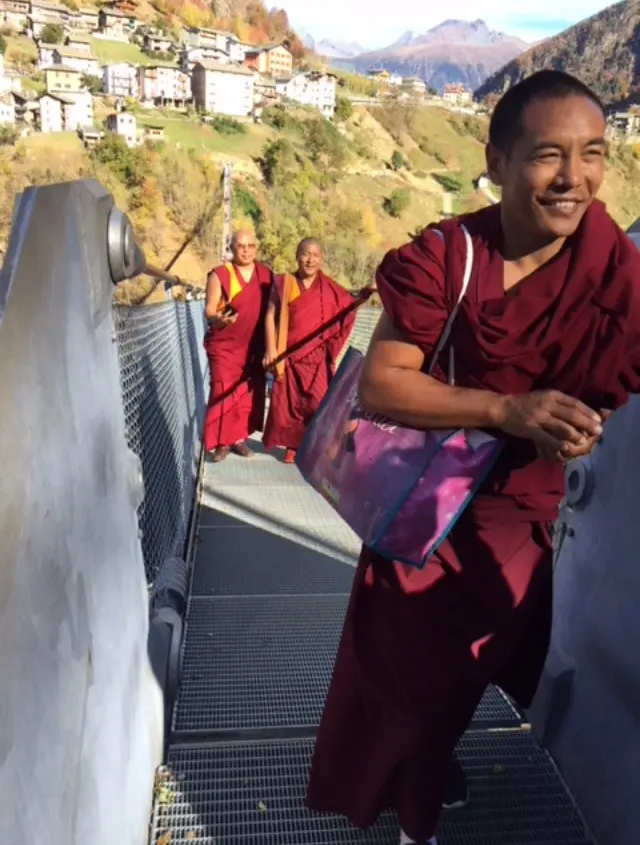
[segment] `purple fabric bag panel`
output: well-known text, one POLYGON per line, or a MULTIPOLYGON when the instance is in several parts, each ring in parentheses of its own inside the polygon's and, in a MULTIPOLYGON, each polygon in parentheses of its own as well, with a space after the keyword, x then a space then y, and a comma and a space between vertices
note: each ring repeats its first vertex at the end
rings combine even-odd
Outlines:
POLYGON ((480 432, 446 431, 423 431, 397 425, 393 421, 363 412, 357 400, 357 391, 363 360, 361 353, 354 349, 349 349, 297 453, 296 463, 306 481, 325 498, 365 544, 385 557, 421 567, 446 536, 495 461, 500 447, 498 440, 480 432))
MULTIPOLYGON (((327 500, 365 544, 383 556, 422 568, 428 558, 446 537, 495 463, 502 446, 502 442, 480 430, 416 430, 363 411, 358 402, 358 385, 364 359, 361 353, 351 347, 347 353, 297 452, 296 463, 306 481, 327 500)), ((473 264, 473 248, 469 232, 462 226, 467 248, 466 264, 460 294, 431 358, 429 374, 443 352, 459 307, 468 287, 473 264)), ((454 385, 454 350, 449 348, 449 383, 454 385)))

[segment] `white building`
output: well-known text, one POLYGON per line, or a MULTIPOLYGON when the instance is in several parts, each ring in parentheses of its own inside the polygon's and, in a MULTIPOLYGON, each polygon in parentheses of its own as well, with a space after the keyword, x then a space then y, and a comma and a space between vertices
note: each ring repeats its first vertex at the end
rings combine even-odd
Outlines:
POLYGON ((84 74, 99 77, 101 76, 99 63, 94 56, 83 51, 74 49, 69 47, 61 47, 57 46, 54 51, 53 56, 53 65, 63 65, 84 74))
POLYGON ((46 93, 39 98, 40 110, 40 128, 42 133, 57 132, 71 132, 83 127, 93 126, 93 99, 89 91, 79 91, 81 92, 60 94, 46 93))
POLYGON ((230 57, 228 53, 216 47, 204 46, 206 47, 183 47, 179 54, 179 65, 181 70, 186 73, 191 73, 196 63, 203 62, 218 62, 222 64, 226 64, 230 62, 230 57))
POLYGON ((114 96, 134 98, 138 99, 139 93, 138 66, 127 62, 109 64, 102 68, 103 89, 107 95, 114 96))
POLYGON ((15 125, 16 120, 15 105, 14 97, 10 94, 5 94, 0 97, 0 124, 7 125, 15 125))
POLYGON ((425 94, 427 89, 426 83, 418 77, 407 77, 402 79, 402 89, 406 92, 410 94, 421 96, 425 94))
POLYGON ((54 55, 57 45, 48 44, 40 41, 38 48, 39 57, 37 66, 39 70, 41 70, 54 64, 54 55))
POLYGON ((444 86, 443 95, 443 99, 449 104, 455 106, 464 106, 472 103, 472 93, 461 84, 448 84, 444 86))
POLYGON ((147 54, 160 53, 169 53, 174 51, 177 46, 172 38, 167 35, 157 32, 153 34, 145 33, 143 40, 143 49, 147 54))
POLYGON ((172 65, 159 64, 138 68, 138 78, 140 97, 143 101, 150 102, 156 105, 171 105, 182 106, 191 99, 191 89, 189 76, 177 67, 172 65))
POLYGON ((97 31, 99 26, 99 12, 97 8, 87 7, 81 7, 75 14, 73 18, 73 23, 74 27, 91 32, 97 31))
POLYGON ((0 9, 0 20, 15 29, 21 30, 26 25, 30 10, 30 0, 5 0, 0 9))
POLYGON ((311 106, 319 110, 325 117, 330 118, 334 116, 336 104, 336 76, 330 73, 312 72, 298 73, 292 79, 276 80, 276 89, 279 94, 301 104, 311 106))
POLYGON ((111 113, 107 118, 106 124, 109 131, 122 136, 129 147, 135 147, 137 144, 137 125, 135 116, 127 112, 111 113))
MULTIPOLYGON (((189 49, 198 48, 205 50, 217 51, 228 57, 228 61, 243 64, 248 45, 242 44, 234 33, 206 28, 185 27, 182 31, 182 40, 185 47, 189 49)), ((200 58, 195 61, 206 60, 216 60, 215 56, 204 54, 200 58)))
POLYGON ((252 111, 254 103, 254 92, 255 78, 252 71, 242 66, 203 61, 195 65, 191 78, 193 100, 196 107, 214 114, 224 114, 234 116, 248 116, 252 111))
POLYGON ((65 40, 65 46, 88 55, 92 55, 92 39, 89 34, 79 31, 70 31, 65 40))
POLYGON ((246 57, 247 45, 242 44, 236 36, 230 33, 227 42, 227 51, 231 62, 242 64, 244 63, 246 57))
POLYGON ((0 53, 0 94, 5 94, 10 92, 19 93, 22 91, 22 81, 20 75, 13 69, 5 70, 4 60, 4 56, 0 53))

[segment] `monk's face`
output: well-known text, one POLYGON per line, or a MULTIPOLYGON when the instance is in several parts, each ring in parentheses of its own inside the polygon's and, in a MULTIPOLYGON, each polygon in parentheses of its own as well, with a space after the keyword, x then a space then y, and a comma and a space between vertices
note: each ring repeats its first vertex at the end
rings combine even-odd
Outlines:
POLYGON ((323 260, 322 252, 318 245, 314 244, 310 244, 303 249, 298 255, 298 267, 300 275, 304 278, 311 278, 315 276, 321 268, 323 260))
POLYGON ((584 214, 596 195, 603 181, 606 146, 605 139, 605 120, 599 107, 587 97, 574 95, 568 97, 535 100, 526 109, 523 115, 519 135, 511 150, 505 154, 488 147, 487 160, 492 180, 502 187, 503 221, 508 221, 515 234, 520 234, 523 241, 546 241, 567 237, 575 232, 584 214))
POLYGON ((239 266, 247 266, 251 264, 255 261, 257 248, 256 238, 250 233, 246 232, 241 232, 235 239, 233 246, 233 256, 234 262, 239 266))

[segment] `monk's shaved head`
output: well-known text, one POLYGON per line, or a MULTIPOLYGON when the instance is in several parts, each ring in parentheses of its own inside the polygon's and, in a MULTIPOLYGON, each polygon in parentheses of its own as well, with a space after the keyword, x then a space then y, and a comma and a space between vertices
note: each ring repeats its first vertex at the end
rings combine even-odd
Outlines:
POLYGON ((602 102, 595 92, 578 79, 562 71, 552 70, 544 70, 533 74, 507 90, 496 105, 491 118, 489 130, 489 140, 491 145, 502 153, 509 154, 523 131, 524 116, 529 106, 538 101, 563 100, 573 97, 581 97, 586 99, 601 112, 604 120, 605 114, 602 102))
POLYGON ((250 246, 257 246, 257 240, 254 232, 249 229, 239 229, 233 233, 231 240, 231 248, 234 249, 241 243, 245 241, 250 246))
POLYGON ((312 246, 316 247, 319 251, 321 255, 324 255, 324 249, 321 241, 317 239, 312 237, 308 237, 303 239, 299 244, 296 251, 296 257, 298 258, 312 246))

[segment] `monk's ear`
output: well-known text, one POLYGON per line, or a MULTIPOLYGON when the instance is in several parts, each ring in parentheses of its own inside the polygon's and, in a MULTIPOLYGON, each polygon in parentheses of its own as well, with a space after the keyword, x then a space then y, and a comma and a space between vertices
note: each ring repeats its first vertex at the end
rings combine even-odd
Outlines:
POLYGON ((505 158, 505 154, 489 143, 485 147, 486 171, 489 178, 494 185, 499 187, 503 185, 504 178, 504 172, 506 165, 505 158))

